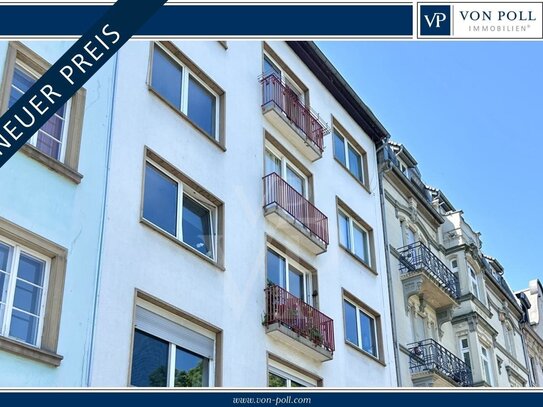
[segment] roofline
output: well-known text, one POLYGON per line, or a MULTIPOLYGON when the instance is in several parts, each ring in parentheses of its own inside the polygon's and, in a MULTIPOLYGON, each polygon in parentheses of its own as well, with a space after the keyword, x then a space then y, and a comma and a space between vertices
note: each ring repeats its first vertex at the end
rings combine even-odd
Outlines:
POLYGON ((391 136, 375 116, 369 108, 356 93, 339 72, 317 46, 313 41, 287 41, 288 45, 349 114, 355 121, 371 138, 375 144, 381 144, 391 136))

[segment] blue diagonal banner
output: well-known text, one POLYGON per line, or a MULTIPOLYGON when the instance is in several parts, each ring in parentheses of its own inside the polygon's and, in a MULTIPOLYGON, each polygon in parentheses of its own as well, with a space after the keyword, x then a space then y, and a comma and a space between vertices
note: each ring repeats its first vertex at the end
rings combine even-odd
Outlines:
POLYGON ((0 168, 49 120, 49 118, 64 104, 114 55, 167 0, 145 0, 141 1, 127 0, 118 0, 89 31, 82 35, 76 43, 0 118, 0 168))

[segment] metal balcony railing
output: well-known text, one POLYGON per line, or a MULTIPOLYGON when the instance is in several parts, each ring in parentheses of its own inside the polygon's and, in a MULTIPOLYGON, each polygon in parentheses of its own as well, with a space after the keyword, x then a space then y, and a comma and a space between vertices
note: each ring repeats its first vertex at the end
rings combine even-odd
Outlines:
POLYGON ((422 270, 434 279, 438 283, 441 288, 451 295, 454 299, 458 299, 460 294, 458 278, 436 255, 432 253, 430 249, 421 242, 417 242, 399 249, 400 258, 400 272, 403 274, 422 270))
POLYGON ((463 361, 433 339, 428 339, 417 342, 407 345, 410 355, 410 370, 412 374, 426 372, 436 372, 450 379, 462 387, 469 387, 473 386, 473 381, 470 367, 463 361))
POLYGON ((318 115, 300 101, 299 96, 283 82, 273 73, 265 76, 260 79, 262 86, 262 106, 263 108, 270 104, 274 105, 285 114, 292 124, 302 132, 312 144, 317 147, 321 154, 324 148, 323 143, 323 138, 329 131, 328 127, 319 119, 318 115))
POLYGON ((265 326, 277 323, 285 326, 297 334, 313 342, 316 346, 320 346, 331 352, 335 351, 333 320, 315 308, 306 303, 301 299, 291 294, 283 288, 276 285, 270 285, 265 289, 266 311, 263 322, 265 326))
POLYGON ((328 228, 328 218, 302 195, 291 186, 276 173, 271 173, 263 178, 264 184, 264 206, 265 208, 275 203, 284 210, 326 245, 329 243, 328 228))

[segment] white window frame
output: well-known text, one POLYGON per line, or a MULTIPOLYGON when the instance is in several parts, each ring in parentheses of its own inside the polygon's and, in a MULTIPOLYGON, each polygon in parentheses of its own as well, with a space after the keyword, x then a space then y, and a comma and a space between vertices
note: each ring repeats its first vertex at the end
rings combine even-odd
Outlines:
POLYGON ((285 71, 277 61, 273 58, 265 51, 263 52, 262 67, 264 71, 264 58, 266 58, 279 70, 280 74, 280 78, 281 82, 285 84, 289 88, 293 90, 299 97, 300 102, 305 105, 305 93, 295 82, 285 71))
POLYGON ((468 275, 470 283, 470 291, 476 298, 480 300, 481 297, 480 288, 478 275, 474 268, 469 265, 468 263, 468 275))
POLYGON ((452 272, 456 274, 457 274, 459 270, 459 266, 458 259, 457 257, 454 257, 450 258, 450 267, 452 272), (452 264, 455 262, 456 262, 456 267, 452 264))
MULTIPOLYGON (((177 177, 149 158, 145 159, 144 180, 147 173, 147 165, 150 165, 177 183, 177 202, 176 215, 177 219, 176 226, 176 235, 174 236, 169 232, 165 230, 150 220, 143 217, 144 203, 144 197, 142 200, 142 217, 147 221, 165 233, 175 238, 186 246, 199 253, 217 262, 218 255, 217 245, 218 225, 218 208, 211 202, 186 184, 177 177), (195 248, 191 246, 183 240, 183 230, 182 226, 183 220, 183 200, 185 194, 189 195, 195 201, 209 211, 210 217, 212 256, 209 256, 199 251, 195 248)), ((142 193, 145 195, 145 188, 142 193)))
POLYGON ((346 323, 347 321, 345 319, 345 337, 346 341, 355 346, 363 352, 368 355, 374 358, 379 359, 380 357, 378 337, 378 328, 377 319, 372 315, 352 301, 345 297, 342 299, 344 300, 343 307, 345 307, 345 302, 346 302, 355 307, 356 313, 356 320, 357 338, 358 344, 353 343, 347 339, 346 330, 347 328, 346 323), (376 353, 375 355, 366 351, 363 347, 362 338, 362 328, 360 322, 360 313, 362 313, 373 321, 374 332, 373 339, 374 346, 376 353))
MULTIPOLYGON (((214 342, 213 358, 208 360, 208 387, 215 387, 215 364, 217 357, 217 340, 216 335, 212 333, 200 326, 179 316, 173 315, 156 305, 138 299, 136 305, 154 313, 176 324, 184 327, 209 338, 214 342)), ((137 329, 168 343, 167 379, 167 388, 173 388, 175 383, 175 357, 177 345, 166 340, 150 330, 143 330, 136 327, 134 320, 134 325, 132 329, 134 336, 137 329)), ((130 357, 133 359, 134 345, 132 345, 130 357)), ((130 375, 132 374, 133 365, 131 366, 130 375)), ((135 387, 131 383, 130 386, 135 387)))
MULTIPOLYGON (((280 377, 286 380, 286 387, 291 389, 291 382, 294 381, 306 387, 317 387, 318 385, 316 380, 293 369, 283 365, 278 362, 274 360, 268 359, 268 372, 280 377)), ((269 380, 268 385, 269 387, 269 380)))
MULTIPOLYGON (((171 102, 167 101, 169 103, 182 113, 193 123, 198 127, 199 127, 188 115, 188 99, 189 81, 190 77, 197 81, 200 85, 210 92, 215 98, 215 123, 214 134, 209 134, 202 129, 201 131, 216 141, 219 141, 220 115, 220 96, 184 63, 177 58, 171 51, 158 42, 153 43, 152 56, 154 58, 155 47, 159 47, 164 52, 171 58, 173 62, 180 66, 182 71, 181 86, 180 92, 181 94, 180 102, 181 106, 174 106, 171 102)), ((152 85, 153 69, 153 63, 150 64, 148 84, 154 89, 152 85)))
MULTIPOLYGON (((307 199, 308 199, 309 190, 308 185, 309 187, 308 177, 293 163, 288 159, 276 148, 266 143, 265 148, 265 154, 270 153, 276 158, 280 161, 281 165, 279 176, 288 184, 287 175, 287 167, 290 167, 292 171, 302 179, 303 183, 303 192, 302 196, 307 199)), ((268 173, 264 175, 269 175, 268 173)))
MULTIPOLYGON (((42 153, 53 159, 63 163, 65 160, 67 140, 68 138, 72 99, 69 99, 65 106, 65 111, 64 118, 62 118, 63 122, 61 134, 60 148, 59 158, 52 157, 45 153, 42 153)), ((16 58, 15 62, 13 75, 15 74, 15 70, 19 69, 26 73, 37 81, 43 75, 41 75, 22 61, 16 58)), ((31 136, 27 143, 37 148, 38 131, 31 136)), ((13 79, 10 85, 10 95, 13 88, 24 94, 25 92, 20 89, 13 84, 13 79)), ((40 128, 41 131, 47 134, 47 137, 50 137, 54 139, 54 137, 40 128)), ((60 118, 55 111, 54 115, 60 118)))
MULTIPOLYGON (((354 256, 359 259, 370 267, 371 267, 373 259, 371 253, 370 231, 358 222, 344 210, 338 207, 338 217, 340 213, 347 218, 348 222, 349 244, 350 248, 346 246, 341 243, 340 244, 354 256), (360 257, 355 253, 354 242, 354 224, 366 234, 366 247, 363 249, 367 252, 368 261, 360 257)), ((342 231, 338 228, 339 234, 342 231)), ((339 218, 338 223, 339 225, 339 218)))
POLYGON ((335 148, 335 144, 332 140, 334 151, 334 158, 338 161, 347 169, 350 174, 363 184, 367 183, 366 182, 365 165, 365 155, 360 152, 348 139, 335 125, 333 128, 332 135, 333 137, 337 136, 333 133, 337 133, 344 141, 344 145, 345 163, 341 163, 336 156, 335 148), (351 171, 349 153, 349 145, 360 157, 360 166, 362 177, 362 179, 360 179, 354 175, 351 171))
POLYGON ((462 359, 466 365, 472 369, 472 363, 473 363, 470 350, 469 343, 469 338, 467 335, 463 335, 458 338, 458 341, 460 353, 462 359), (465 360, 465 357, 466 353, 469 357, 470 363, 468 366, 468 364, 465 360), (467 341, 467 347, 464 347, 462 343, 463 339, 467 341))
POLYGON ((485 381, 492 386, 494 385, 493 373, 493 369, 491 363, 490 347, 488 349, 485 345, 481 344, 481 358, 480 356, 481 362, 482 376, 485 381), (488 367, 488 373, 485 368, 485 363, 488 367))
MULTIPOLYGON (((1 237, 0 242, 10 247, 10 257, 6 268, 11 271, 5 275, 8 279, 8 287, 5 301, 4 316, 3 321, 0 321, 1 327, 0 335, 37 348, 41 348, 45 309, 46 309, 47 295, 51 263, 51 259, 33 250, 27 248, 8 239, 1 237), (44 262, 44 285, 43 283, 40 305, 40 313, 38 316, 38 325, 36 337, 36 343, 34 344, 15 338, 9 336, 10 327, 12 314, 14 306, 13 302, 14 300, 15 290, 18 277, 18 269, 21 252, 44 262)), ((20 279, 33 286, 37 285, 22 279, 20 279)), ((17 310, 23 313, 27 314, 27 312, 22 310, 17 310)))
MULTIPOLYGON (((285 268, 286 272, 285 281, 285 287, 281 287, 290 293, 290 288, 289 267, 292 265, 298 272, 302 273, 303 286, 304 292, 306 298, 301 298, 304 302, 312 306, 313 306, 313 299, 312 295, 313 289, 313 285, 312 280, 313 274, 304 267, 299 263, 292 259, 282 251, 278 249, 274 246, 270 244, 267 244, 266 257, 267 262, 268 249, 272 251, 280 257, 285 260, 285 268)), ((266 270, 266 277, 268 277, 268 270, 266 270)))

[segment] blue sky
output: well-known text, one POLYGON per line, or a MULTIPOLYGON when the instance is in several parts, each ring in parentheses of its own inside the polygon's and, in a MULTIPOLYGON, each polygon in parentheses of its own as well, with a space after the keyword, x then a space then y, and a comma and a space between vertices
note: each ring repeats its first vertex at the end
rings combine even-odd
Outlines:
POLYGON ((537 278, 543 281, 543 267, 539 254, 538 236, 543 232, 542 208, 543 184, 539 176, 539 165, 543 164, 543 42, 425 42, 421 41, 389 42, 321 42, 319 46, 388 130, 394 140, 405 144, 418 162, 425 182, 442 190, 457 209, 462 209, 466 220, 477 231, 482 232, 483 252, 497 258, 505 268, 505 275, 513 290, 527 287, 529 279, 537 278))

